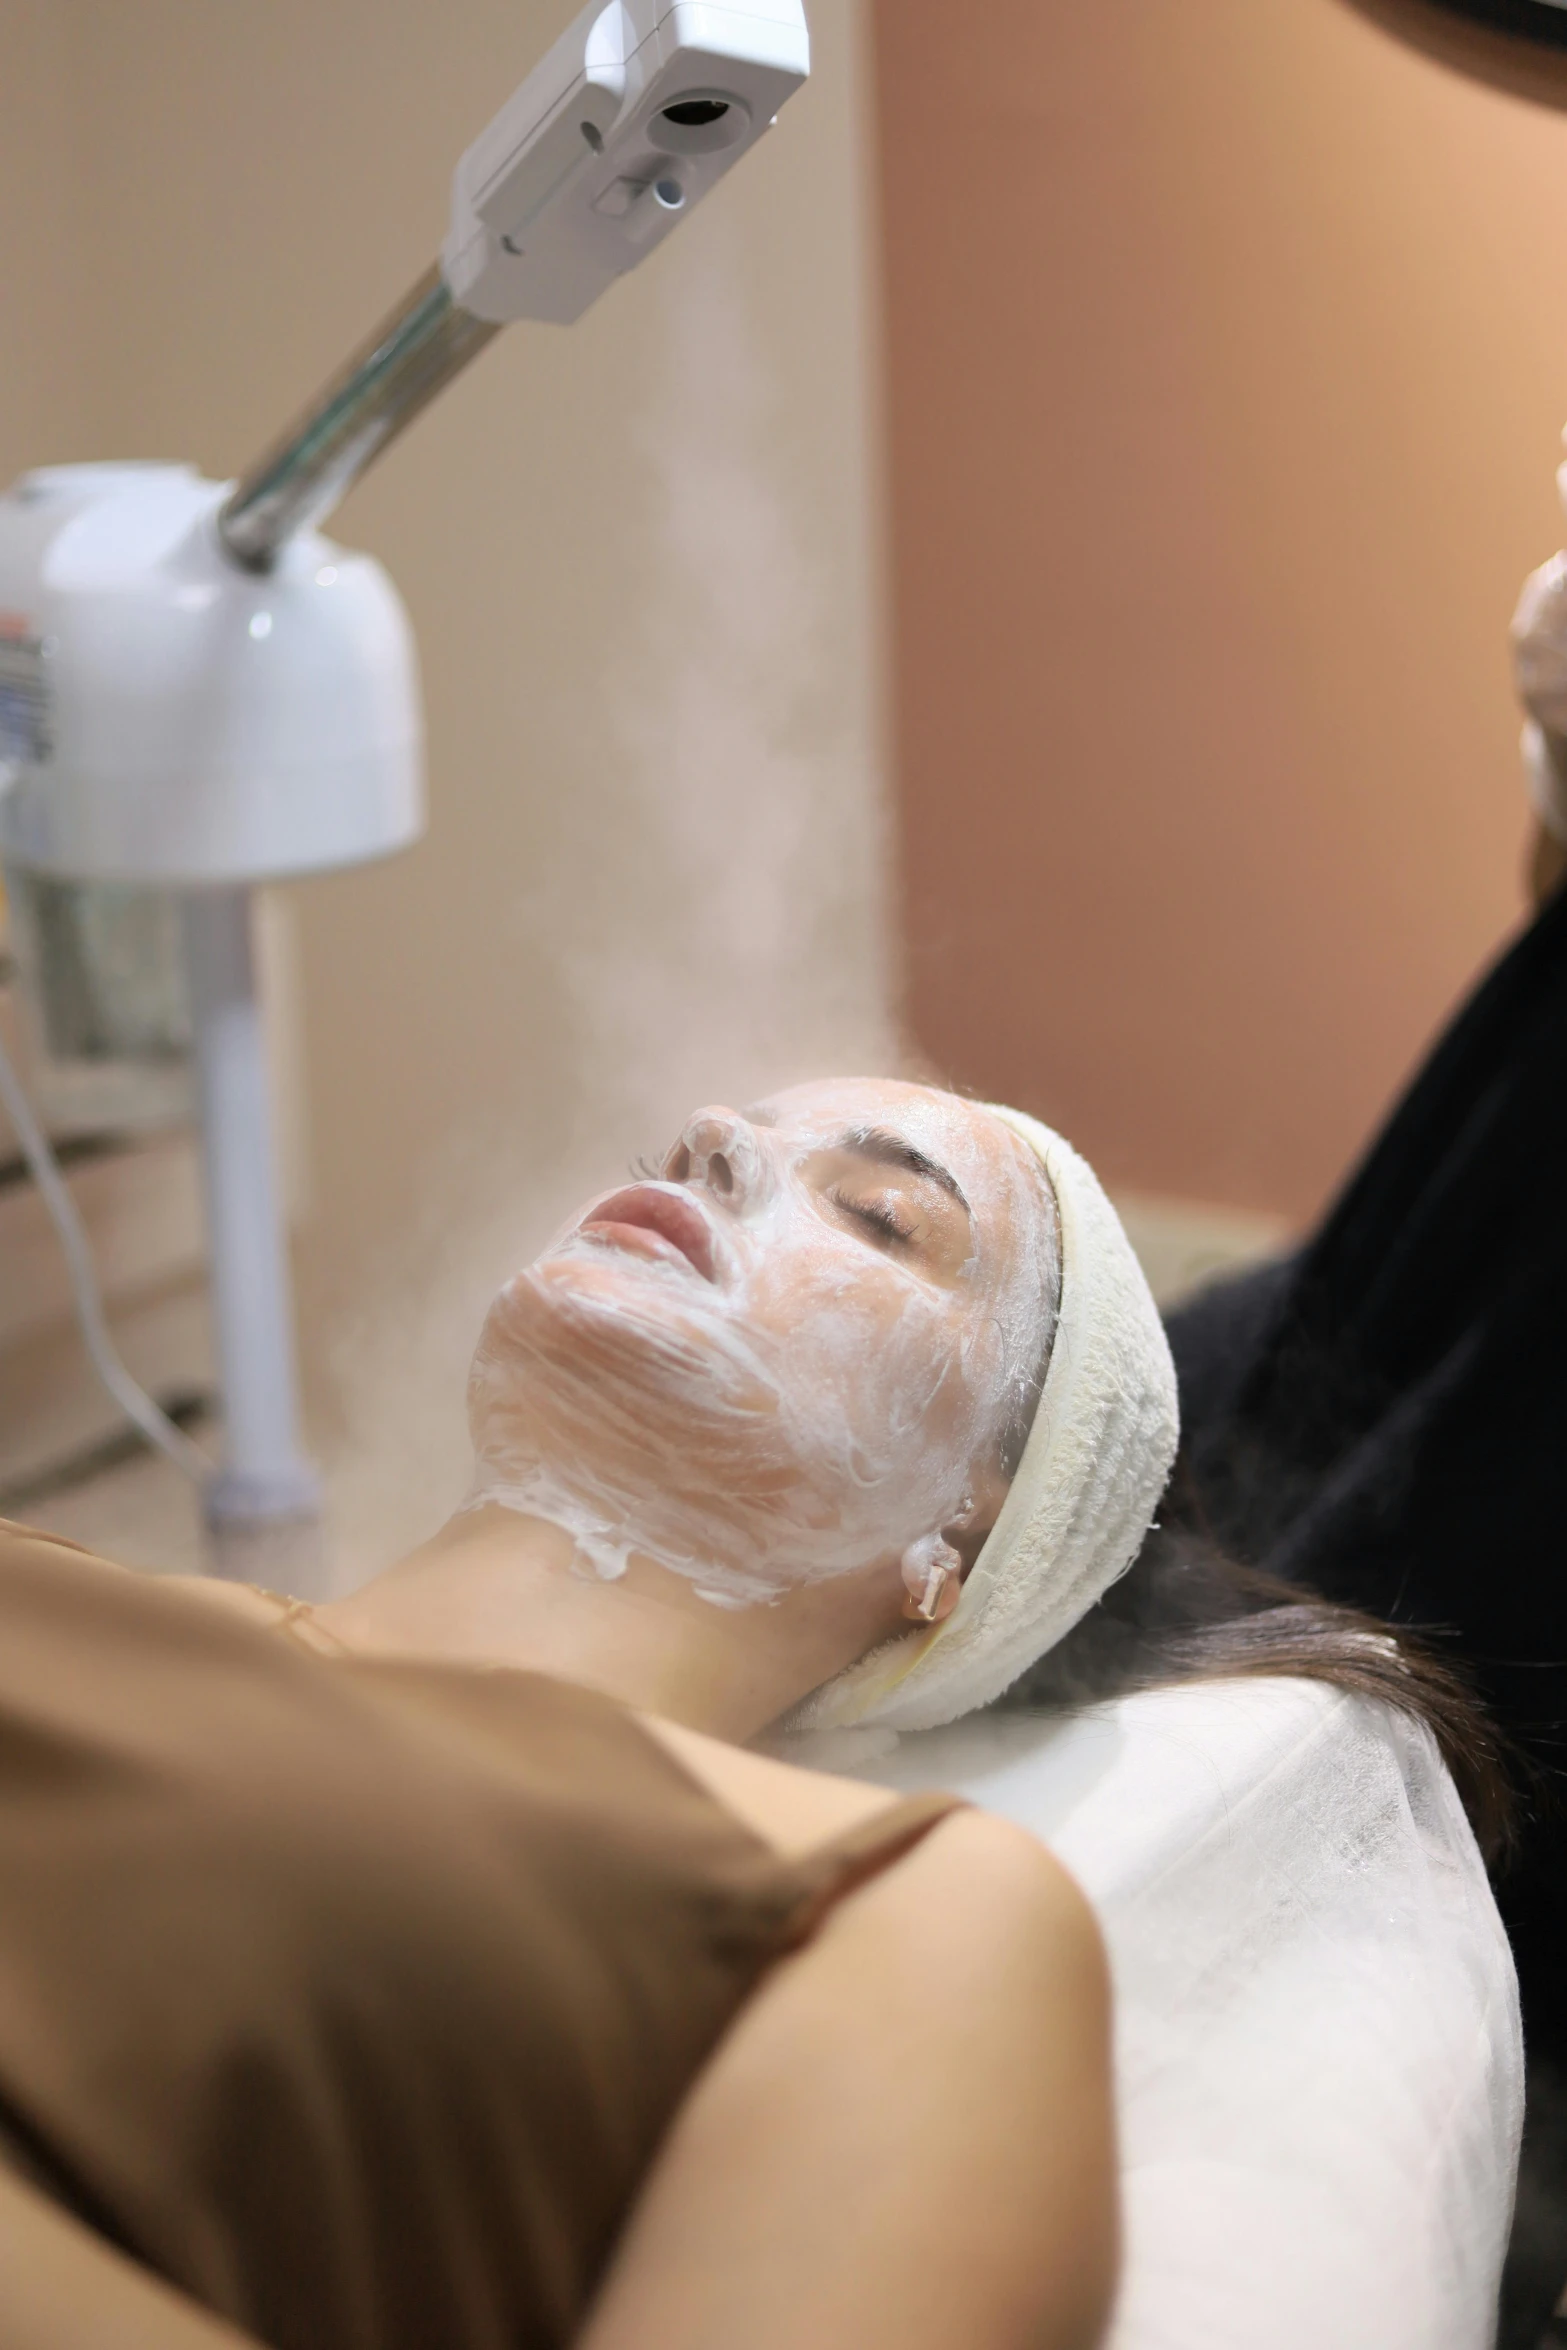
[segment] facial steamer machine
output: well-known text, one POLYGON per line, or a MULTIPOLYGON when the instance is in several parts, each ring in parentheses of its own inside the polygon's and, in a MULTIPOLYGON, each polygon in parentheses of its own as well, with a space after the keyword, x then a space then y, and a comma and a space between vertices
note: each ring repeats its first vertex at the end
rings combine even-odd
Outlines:
POLYGON ((61 1235, 91 1356, 118 1403, 201 1486, 216 1567, 243 1573, 254 1535, 314 1524, 320 1483, 301 1446, 288 1267, 276 1177, 252 912, 257 885, 352 866, 409 846, 423 831, 423 736, 415 651, 404 606, 380 564, 328 542, 316 528, 393 438, 513 319, 569 324, 658 245, 764 132, 809 72, 808 30, 799 0, 612 0, 576 20, 458 164, 443 256, 290 428, 233 485, 208 482, 187 466, 82 464, 27 474, 0 501, 0 860, 14 876, 141 885, 178 896, 204 1157, 213 1316, 224 1416, 224 1460, 216 1468, 134 1383, 113 1349, 70 1195, 16 1074, 0 1052, 0 1097, 61 1235))

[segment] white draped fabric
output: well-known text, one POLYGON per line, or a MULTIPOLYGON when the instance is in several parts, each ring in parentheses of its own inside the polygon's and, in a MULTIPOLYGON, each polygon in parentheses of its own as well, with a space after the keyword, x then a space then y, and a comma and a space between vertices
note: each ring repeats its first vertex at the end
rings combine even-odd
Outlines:
POLYGON ((1139 1695, 1062 1722, 991 1713, 922 1734, 842 1733, 837 1753, 800 1756, 904 1790, 950 1787, 1039 1833, 1087 1889, 1106 1932, 1115 1982, 1126 2255, 1112 2350, 1478 2350, 1492 2341, 1498 2275, 1509 2222, 1522 2100, 1522 2053, 1513 1965, 1473 1837, 1429 1735, 1378 1705, 1310 1682, 1253 1680, 1139 1695))

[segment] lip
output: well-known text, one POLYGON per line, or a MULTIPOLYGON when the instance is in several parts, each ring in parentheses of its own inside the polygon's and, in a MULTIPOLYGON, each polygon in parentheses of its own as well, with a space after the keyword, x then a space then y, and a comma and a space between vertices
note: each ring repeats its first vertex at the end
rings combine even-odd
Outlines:
POLYGON ((649 1183, 630 1186, 596 1203, 577 1229, 604 1242, 661 1261, 686 1263, 707 1282, 717 1281, 714 1235, 707 1216, 687 1191, 649 1183))

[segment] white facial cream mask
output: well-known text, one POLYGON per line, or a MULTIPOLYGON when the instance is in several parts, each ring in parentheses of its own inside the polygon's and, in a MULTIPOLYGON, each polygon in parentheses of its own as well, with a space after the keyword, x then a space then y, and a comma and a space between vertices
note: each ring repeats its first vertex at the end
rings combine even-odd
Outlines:
POLYGON ((974 1465, 997 1457, 1019 1412, 1028 1410, 1054 1325, 1059 1278, 1053 1209, 1040 1171, 1016 1136, 983 1109, 929 1088, 858 1079, 797 1088, 746 1114, 710 1109, 692 1117, 657 1180, 632 1184, 595 1202, 501 1292, 488 1314, 469 1380, 469 1415, 477 1462, 467 1507, 493 1503, 560 1524, 599 1575, 616 1578, 634 1553, 684 1576, 717 1605, 746 1605, 895 1556, 963 1519, 974 1465))

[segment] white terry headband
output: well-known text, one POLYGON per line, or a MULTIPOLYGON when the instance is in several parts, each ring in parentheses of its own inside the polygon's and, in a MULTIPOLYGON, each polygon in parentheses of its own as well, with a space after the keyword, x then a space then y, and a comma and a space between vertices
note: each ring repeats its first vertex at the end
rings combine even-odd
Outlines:
POLYGON ((789 1719, 789 1729, 811 1730, 877 1723, 901 1730, 935 1728, 992 1701, 1078 1622, 1134 1560, 1149 1528, 1176 1452, 1179 1426, 1175 1371, 1158 1311, 1124 1229, 1091 1168, 1059 1135, 1021 1112, 986 1105, 1038 1154, 1054 1192, 1061 1226, 1061 1306, 1047 1370, 1027 1442, 1003 1507, 967 1579, 959 1604, 944 1624, 886 1642, 812 1695, 789 1719))

